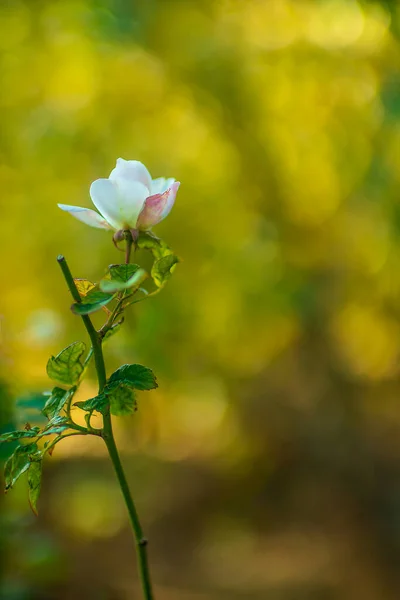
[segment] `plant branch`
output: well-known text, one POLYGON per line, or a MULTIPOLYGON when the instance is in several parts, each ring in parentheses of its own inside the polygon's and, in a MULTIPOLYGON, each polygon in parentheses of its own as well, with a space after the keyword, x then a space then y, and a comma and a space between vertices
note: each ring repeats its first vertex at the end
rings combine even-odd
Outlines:
POLYGON ((107 332, 111 329, 114 324, 115 321, 120 315, 122 313, 121 308, 124 298, 122 297, 117 300, 118 301, 113 310, 108 317, 108 318, 106 322, 101 328, 99 332, 101 339, 105 339, 104 338, 107 332))
POLYGON ((82 432, 80 433, 76 432, 73 432, 57 436, 46 448, 46 453, 49 453, 53 449, 55 445, 63 439, 74 436, 81 435, 86 435, 89 433, 87 432, 82 432))
MULTIPOLYGON (((143 533, 133 499, 130 491, 115 442, 109 406, 103 416, 103 426, 102 435, 108 450, 128 511, 136 543, 138 564, 144 599, 153 600, 147 554, 147 541, 143 533)), ((102 338, 105 333, 96 331, 88 315, 80 315, 83 321, 92 343, 99 388, 99 393, 102 392, 107 382, 106 372, 102 348, 102 338)), ((58 260, 67 284, 72 296, 76 302, 81 302, 81 298, 65 258, 59 255, 58 260)), ((126 260, 128 264, 133 241, 130 231, 127 237, 126 260)))
MULTIPOLYGON (((100 337, 88 315, 80 315, 91 340, 95 362, 99 385, 99 392, 101 392, 105 385, 107 380, 103 354, 102 355, 101 341, 100 337)), ((70 270, 64 256, 59 255, 57 259, 62 271, 68 287, 74 300, 78 303, 81 303, 81 297, 77 288, 70 270)))
POLYGON ((74 422, 72 422, 68 424, 69 428, 77 431, 83 434, 90 434, 94 435, 101 436, 101 430, 96 429, 92 428, 89 429, 79 425, 74 422))

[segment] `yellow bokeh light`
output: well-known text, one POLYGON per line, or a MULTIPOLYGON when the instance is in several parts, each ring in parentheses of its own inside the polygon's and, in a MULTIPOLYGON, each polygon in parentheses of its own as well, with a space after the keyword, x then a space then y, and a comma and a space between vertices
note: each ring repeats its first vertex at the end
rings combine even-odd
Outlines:
POLYGON ((394 376, 398 370, 398 363, 400 348, 399 341, 400 329, 398 323, 379 313, 376 309, 363 305, 350 304, 344 307, 333 320, 332 327, 332 332, 338 346, 338 351, 341 359, 348 370, 355 375, 375 380, 394 376))

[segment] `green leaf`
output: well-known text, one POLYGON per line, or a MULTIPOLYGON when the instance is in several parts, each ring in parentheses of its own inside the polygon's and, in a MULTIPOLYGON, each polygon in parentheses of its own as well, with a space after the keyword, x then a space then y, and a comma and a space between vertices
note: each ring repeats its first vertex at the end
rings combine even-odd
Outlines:
POLYGON ((121 264, 113 264, 109 266, 109 272, 111 280, 118 281, 124 283, 128 282, 135 273, 140 269, 139 265, 131 263, 126 264, 125 262, 121 264))
POLYGON ((136 243, 138 248, 150 250, 155 260, 151 271, 151 275, 158 288, 161 288, 171 276, 174 267, 179 261, 178 257, 173 254, 173 252, 165 242, 150 232, 141 232, 136 243))
MULTIPOLYGON (((101 289, 105 292, 113 293, 135 287, 137 288, 149 277, 145 270, 138 267, 133 273, 126 281, 122 281, 122 278, 116 280, 113 276, 111 279, 101 279, 100 284, 101 289)), ((115 265, 118 267, 136 267, 139 265, 115 265)))
POLYGON ((57 435, 70 428, 70 422, 68 418, 63 416, 58 415, 51 419, 47 426, 39 433, 37 437, 40 438, 44 436, 50 435, 57 434, 57 435))
POLYGON ((39 438, 50 435, 58 435, 62 433, 67 429, 69 429, 69 425, 60 425, 58 426, 53 426, 41 432, 37 437, 39 438))
POLYGON ((150 368, 137 364, 126 364, 117 369, 109 378, 106 389, 112 389, 120 383, 123 383, 132 388, 139 390, 149 390, 157 388, 158 386, 155 375, 150 368))
POLYGON ((141 269, 139 265, 123 263, 119 265, 110 265, 108 268, 108 272, 104 279, 101 280, 99 285, 103 292, 110 292, 112 291, 117 292, 126 289, 128 281, 141 269))
POLYGON ((179 259, 175 254, 170 254, 158 260, 154 264, 151 271, 151 275, 154 281, 159 288, 163 287, 169 278, 170 278, 175 266, 179 261, 179 259))
POLYGON ((110 404, 110 411, 113 416, 126 416, 134 413, 136 409, 136 398, 133 389, 121 382, 107 394, 110 404))
POLYGON ((56 415, 63 409, 65 405, 73 396, 76 391, 76 386, 67 391, 59 387, 55 387, 52 391, 50 396, 47 401, 42 411, 46 416, 50 419, 56 415))
POLYGON ((50 358, 47 364, 47 373, 50 378, 62 384, 73 386, 77 384, 84 368, 80 360, 80 358, 85 351, 86 345, 82 342, 75 342, 63 350, 55 357, 50 358))
POLYGON ((5 489, 8 490, 14 485, 20 476, 28 470, 31 461, 30 456, 36 453, 38 449, 36 443, 30 443, 32 444, 18 446, 10 458, 6 461, 4 469, 5 483, 5 489))
MULTIPOLYGON (((14 431, 5 433, 0 436, 0 443, 7 442, 12 442, 23 439, 36 438, 40 438, 48 435, 59 434, 69 428, 70 423, 67 417, 57 416, 49 422, 45 428, 41 430, 38 426, 27 428, 23 430, 14 431)), ((25 448, 27 446, 20 446, 25 448)))
POLYGON ((103 343, 117 333, 120 329, 122 325, 123 321, 124 320, 121 320, 111 327, 112 328, 108 330, 103 339, 103 343))
POLYGON ((81 297, 86 297, 90 291, 94 288, 95 288, 95 284, 90 281, 86 279, 77 278, 73 280, 75 284, 81 297))
POLYGON ((0 436, 0 443, 8 442, 12 442, 20 439, 27 438, 32 438, 37 437, 38 433, 40 432, 40 428, 35 426, 31 428, 23 430, 14 431, 5 433, 0 436))
POLYGON ((95 411, 102 414, 108 405, 108 399, 105 394, 101 394, 85 401, 76 402, 73 406, 77 406, 85 411, 91 412, 95 411))
POLYGON ((42 468, 42 460, 36 460, 33 462, 31 462, 28 472, 29 501, 33 512, 37 515, 38 514, 37 507, 37 503, 40 493, 41 486, 42 468))
POLYGON ((151 251, 155 259, 158 260, 170 254, 173 254, 172 250, 169 247, 163 240, 157 237, 153 234, 149 232, 140 232, 138 239, 136 243, 137 247, 141 249, 146 249, 151 251))
POLYGON ((113 294, 106 293, 102 291, 96 287, 89 291, 87 295, 82 299, 82 302, 72 304, 71 309, 74 314, 80 315, 85 315, 90 314, 99 310, 110 302, 114 298, 113 294))

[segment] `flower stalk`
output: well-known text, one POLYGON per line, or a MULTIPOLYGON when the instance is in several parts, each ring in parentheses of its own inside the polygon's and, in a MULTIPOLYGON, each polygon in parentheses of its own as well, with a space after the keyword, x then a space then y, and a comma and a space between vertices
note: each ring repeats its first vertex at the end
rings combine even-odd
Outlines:
POLYGON ((128 264, 130 263, 131 252, 133 244, 134 243, 132 234, 130 230, 124 231, 125 235, 126 244, 125 257, 125 263, 128 264))
MULTIPOLYGON (((104 439, 128 512, 135 540, 138 566, 144 600, 154 600, 147 554, 147 540, 144 536, 138 515, 123 468, 114 437, 110 410, 108 406, 103 415, 103 427, 99 435, 104 439)), ((91 340, 98 382, 99 394, 103 393, 107 380, 105 364, 102 346, 102 338, 94 327, 89 315, 82 315, 83 322, 91 340)), ((81 303, 81 298, 68 265, 64 256, 60 255, 57 259, 70 292, 75 301, 81 303)), ((132 237, 130 233, 126 238, 126 261, 128 264, 132 245, 132 237)), ((91 433, 83 428, 83 433, 91 433)))

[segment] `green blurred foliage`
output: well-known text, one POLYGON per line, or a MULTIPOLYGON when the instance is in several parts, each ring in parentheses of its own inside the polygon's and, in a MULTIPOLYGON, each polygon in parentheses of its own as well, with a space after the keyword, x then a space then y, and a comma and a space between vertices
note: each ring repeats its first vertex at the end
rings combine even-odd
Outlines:
MULTIPOLYGON (((84 335, 80 320, 68 310, 71 303, 55 259, 63 252, 75 276, 98 281, 120 256, 107 233, 89 228, 58 210, 56 202, 90 207, 89 186, 94 179, 108 176, 118 156, 144 161, 153 176, 173 176, 182 182, 173 212, 156 230, 182 259, 166 289, 153 299, 133 308, 122 332, 108 343, 106 353, 110 372, 124 362, 140 362, 155 370, 161 388, 139 398, 139 413, 118 425, 119 441, 148 534, 158 599, 171 599, 374 600, 399 598, 400 505, 399 390, 400 324, 400 168, 400 11, 396 1, 316 0, 3 0, 0 4, 0 150, 2 289, 0 301, 2 378, 15 397, 50 387, 44 370, 48 357, 84 335)), ((26 515, 24 486, 4 500, 6 569, 4 598, 132 598, 133 549, 107 459, 98 444, 71 440, 46 464, 40 516, 36 524, 26 515), (43 559, 48 579, 32 564, 43 559), (17 546, 32 549, 15 556, 17 546)), ((82 390, 82 400, 96 394, 93 378, 82 390)), ((1 412, 13 406, 10 398, 0 402, 1 412)), ((11 418, 0 413, 4 429, 11 418)), ((18 409, 15 420, 27 419, 18 409)))

